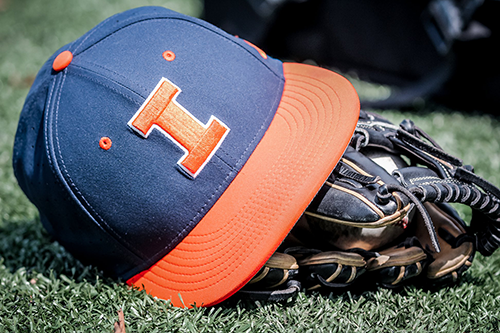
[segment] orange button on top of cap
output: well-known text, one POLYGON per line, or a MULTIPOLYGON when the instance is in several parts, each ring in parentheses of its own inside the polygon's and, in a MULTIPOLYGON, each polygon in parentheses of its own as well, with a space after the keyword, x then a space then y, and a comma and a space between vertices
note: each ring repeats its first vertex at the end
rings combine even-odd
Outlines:
POLYGON ((63 51, 55 58, 53 62, 53 66, 52 66, 55 71, 60 71, 66 68, 71 62, 73 58, 73 54, 69 51, 63 51))

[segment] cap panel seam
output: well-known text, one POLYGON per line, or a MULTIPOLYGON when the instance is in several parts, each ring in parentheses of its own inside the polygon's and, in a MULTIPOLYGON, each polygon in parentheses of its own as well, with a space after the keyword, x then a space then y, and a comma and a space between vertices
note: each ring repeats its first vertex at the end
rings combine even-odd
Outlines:
MULTIPOLYGON (((242 39, 241 43, 230 39, 221 32, 208 26, 203 25, 191 20, 180 17, 164 17, 149 17, 138 19, 124 25, 119 28, 112 31, 88 47, 80 51, 79 47, 93 34, 95 30, 86 37, 75 49, 75 55, 84 53, 114 34, 133 25, 148 21, 163 20, 176 20, 194 27, 201 28, 216 35, 220 39, 228 43, 233 47, 243 50, 249 55, 252 60, 263 66, 271 73, 281 81, 280 87, 280 91, 283 92, 284 79, 268 66, 260 57, 253 53, 255 51, 252 47, 249 51, 249 46, 242 39)), ((235 166, 239 168, 242 164, 242 160, 248 150, 247 148, 240 157, 236 160, 224 151, 223 147, 219 147, 218 151, 224 152, 225 155, 231 158, 231 160, 235 161, 235 166)), ((95 63, 84 60, 78 60, 82 62, 93 65, 125 78, 122 74, 95 63)), ((265 119, 257 134, 248 145, 251 146, 254 142, 256 137, 259 136, 264 126, 268 119, 265 119)), ((144 89, 146 96, 149 94, 147 89, 139 85, 138 86, 144 89)), ((277 103, 272 103, 274 107, 277 103)), ((279 98, 281 98, 281 94, 279 94, 279 98)))
MULTIPOLYGON (((229 186, 229 179, 234 177, 234 170, 225 177, 200 208, 181 231, 167 244, 149 258, 132 246, 112 229, 108 225, 87 201, 67 172, 64 161, 61 154, 58 137, 57 139, 57 146, 59 158, 63 166, 64 175, 70 180, 72 186, 78 194, 84 201, 87 207, 99 218, 101 223, 106 226, 107 232, 113 234, 118 241, 132 249, 138 254, 146 259, 141 267, 136 267, 121 275, 127 275, 131 272, 145 269, 158 260, 160 256, 165 256, 165 250, 180 242, 194 227, 193 224, 199 219, 201 215, 206 213, 208 205, 215 203, 214 198, 217 194, 221 193, 221 188, 229 186)), ((81 54, 95 46, 113 34, 125 28, 133 25, 139 23, 156 20, 176 20, 197 27, 202 28, 215 34, 218 38, 228 42, 231 46, 245 51, 250 57, 252 61, 264 66, 274 76, 279 79, 279 85, 274 96, 274 100, 269 109, 270 110, 277 110, 282 93, 285 79, 274 71, 255 54, 247 49, 247 46, 238 43, 221 34, 220 32, 192 21, 175 17, 151 17, 134 21, 114 30, 83 50, 79 50, 80 46, 94 33, 91 33, 86 37, 76 46, 74 56, 81 54)), ((239 168, 245 163, 242 162, 245 157, 249 157, 250 148, 254 146, 256 139, 262 137, 263 133, 267 128, 266 124, 271 123, 276 113, 269 114, 261 123, 261 125, 240 156, 236 161, 235 166, 239 168)), ((63 81, 59 90, 62 90, 67 71, 63 71, 63 81)), ((57 124, 59 104, 57 104, 56 115, 56 129, 57 124)), ((124 76, 111 70, 105 69, 122 77, 124 76)), ((124 87, 140 96, 140 94, 124 86, 124 87)), ((97 83, 106 86, 101 82, 97 83)), ((122 93, 118 92, 120 95, 124 96, 122 93)), ((83 67, 79 66, 79 68, 86 69, 83 67)), ((101 69, 106 67, 99 66, 101 69)), ((75 63, 70 66, 76 66, 75 63)), ((111 82, 119 83, 113 80, 111 82)))
MULTIPOLYGON (((171 246, 171 244, 178 243, 179 238, 182 237, 182 239, 186 237, 186 229, 190 231, 193 229, 192 225, 205 209, 212 200, 215 195, 220 191, 222 184, 227 183, 228 179, 230 175, 228 174, 225 178, 223 182, 219 185, 212 195, 191 219, 186 226, 169 244, 152 256, 150 260, 147 260, 147 267, 153 264, 159 260, 158 256, 164 256, 163 251, 167 248, 171 246)), ((247 147, 244 152, 240 157, 239 163, 244 156, 258 136, 260 136, 260 132, 264 129, 265 121, 261 126, 257 134, 253 138, 251 142, 247 147)), ((279 81, 281 82, 281 91, 283 91, 283 81, 279 81)), ((273 105, 276 105, 278 97, 276 97, 273 105)), ((281 99, 281 93, 278 98, 281 99)), ((274 108, 277 110, 278 105, 274 108)), ((230 184, 227 185, 230 186, 230 184)))
MULTIPOLYGON (((92 77, 92 75, 87 75, 83 73, 79 73, 78 71, 72 71, 69 74, 81 77, 106 88, 116 93, 130 101, 134 103, 139 107, 143 102, 138 99, 136 100, 129 96, 112 87, 112 86, 105 83, 92 77)), ((81 69, 82 71, 86 71, 98 76, 104 80, 108 81, 117 85, 127 90, 141 98, 144 99, 146 98, 138 92, 115 80, 113 80, 101 74, 91 70, 85 67, 77 66, 79 65, 75 65, 71 67, 76 67, 76 69, 81 69)))
MULTIPOLYGON (((85 75, 85 74, 72 71, 71 74, 77 76, 84 78, 104 87, 116 93, 130 101, 137 104, 139 106, 141 105, 141 101, 136 100, 112 87, 100 81, 93 78, 89 75, 85 75)), ((88 68, 77 66, 72 67, 77 67, 85 71, 89 71, 98 75, 104 79, 119 85, 125 89, 138 96, 144 98, 141 94, 114 80, 112 80, 106 77, 87 69, 88 68)), ((227 166, 233 171, 236 171, 238 168, 231 165, 225 161, 225 160, 218 156, 218 159, 227 166)), ((224 151, 222 151, 226 157, 234 160, 234 158, 224 151)), ((242 157, 241 157, 234 163, 237 164, 241 161, 242 157)), ((263 128, 263 124, 259 129, 259 130, 263 128)), ((251 140, 254 141, 255 137, 251 140)), ((247 148, 245 151, 249 149, 247 148)))
MULTIPOLYGON (((98 67, 103 70, 107 71, 116 75, 122 78, 126 81, 131 81, 127 77, 120 73, 109 69, 97 63, 90 62, 84 59, 78 59, 78 61, 72 64, 72 67, 76 67, 80 69, 94 74, 108 81, 115 83, 136 94, 144 99, 146 99, 150 92, 149 93, 148 89, 140 84, 133 83, 144 92, 144 95, 134 90, 122 83, 112 79, 88 67, 81 65, 86 64, 93 66, 98 67)), ((88 79, 91 79, 91 76, 87 76, 88 79)), ((94 82, 99 83, 98 81, 94 80, 94 82)), ((79 75, 82 76, 84 75, 79 75)))
MULTIPOLYGON (((144 95, 130 88, 122 83, 105 76, 100 73, 95 71, 88 67, 80 65, 82 64, 86 64, 98 67, 105 71, 108 71, 128 81, 128 78, 121 74, 115 71, 109 69, 99 64, 92 63, 82 59, 78 59, 78 63, 73 63, 72 66, 80 69, 83 71, 87 71, 99 76, 105 80, 107 80, 121 86, 122 87, 139 96, 145 100, 149 94, 148 89, 139 84, 136 84, 137 87, 143 90, 144 95)), ((216 156, 221 153, 230 160, 234 163, 235 167, 231 166, 222 158, 220 159, 232 169, 236 168, 240 165, 241 155, 239 159, 236 159, 225 151, 222 147, 219 147, 215 155, 216 156)), ((120 94, 126 98, 134 102, 137 102, 139 106, 143 103, 142 102, 136 101, 121 93, 107 85, 103 83, 93 79, 89 76, 84 76, 83 74, 71 72, 75 75, 78 75, 84 77, 97 83, 107 87, 120 94)))
MULTIPOLYGON (((72 179, 67 170, 61 152, 58 135, 58 126, 59 104, 61 94, 57 92, 57 102, 55 106, 55 135, 57 146, 57 152, 58 158, 61 168, 57 167, 52 159, 48 142, 47 133, 46 134, 46 147, 48 154, 50 163, 54 170, 59 169, 64 178, 67 178, 66 182, 84 202, 85 206, 97 220, 101 228, 131 250, 133 250, 138 257, 147 258, 144 254, 139 251, 113 230, 86 199, 72 179)), ((156 252, 151 258, 155 258, 172 244, 177 243, 180 236, 185 237, 186 230, 191 230, 192 225, 200 215, 207 212, 206 207, 212 202, 214 197, 219 193, 222 186, 228 182, 228 179, 234 176, 235 169, 218 157, 218 159, 229 167, 231 171, 224 179, 191 219, 183 230, 170 242, 160 251, 156 252)), ((131 98, 108 85, 87 75, 73 71, 68 68, 62 74, 62 81, 57 90, 60 91, 63 87, 68 74, 75 75, 90 80, 95 83, 103 86, 111 90, 125 98, 139 105, 140 102, 131 98)), ((96 73, 98 75, 109 81, 117 84, 142 97, 140 94, 115 81, 96 73)), ((238 160, 238 164, 252 145, 249 144, 238 160)), ((145 265, 149 266, 158 260, 151 259, 145 261, 145 265)), ((49 104, 54 103, 53 98, 53 94, 50 94, 49 104)), ((258 135, 254 135, 251 144, 255 141, 258 135)), ((259 132, 266 126, 262 123, 259 132)), ((85 67, 75 66, 83 70, 87 70, 85 67)), ((275 105, 278 98, 276 97, 273 105, 275 105)), ((215 163, 218 168, 222 170, 219 165, 215 163)), ((46 117, 48 117, 48 111, 46 117)), ((48 120, 45 122, 48 124, 48 120)), ((136 270, 137 268, 131 269, 136 270)))
MULTIPOLYGON (((94 79, 91 75, 87 75, 73 71, 71 71, 71 75, 79 76, 100 85, 105 87, 118 94, 130 101, 140 106, 142 102, 134 99, 127 95, 108 85, 101 81, 94 79)), ((118 85, 142 98, 146 98, 138 92, 115 80, 113 80, 99 73, 95 72, 88 68, 77 65, 74 65, 71 67, 80 69, 83 71, 87 71, 99 76, 103 79, 109 81, 118 85)), ((219 150, 225 156, 230 159, 234 162, 235 166, 233 166, 227 162, 222 158, 218 156, 219 160, 230 168, 231 170, 235 171, 237 170, 242 158, 242 156, 236 160, 233 156, 230 155, 219 146, 218 152, 219 150)), ((261 130, 263 126, 259 127, 259 131, 261 130)), ((125 78, 125 77, 118 73, 117 74, 119 75, 125 78)), ((252 141, 252 143, 255 139, 255 136, 252 141)), ((107 70, 104 66, 103 69, 107 70)), ((217 152, 216 154, 213 156, 217 156, 217 152)), ((246 148, 245 152, 248 150, 246 148)))
POLYGON ((246 44, 240 44, 217 31, 211 28, 197 23, 193 21, 178 17, 152 17, 148 18, 137 20, 127 24, 109 33, 88 47, 80 51, 78 49, 93 33, 89 34, 82 42, 77 45, 73 53, 74 56, 81 54, 97 45, 109 37, 118 32, 133 25, 141 23, 148 21, 163 20, 176 20, 185 23, 194 27, 198 27, 213 33, 219 38, 227 42, 234 47, 238 46, 237 47, 243 50, 250 55, 253 60, 256 61, 265 67, 275 76, 281 80, 284 79, 273 70, 258 56, 248 49, 249 46, 245 43, 246 44))
MULTIPOLYGON (((54 124, 50 130, 55 132, 50 136, 55 137, 56 145, 52 144, 54 148, 54 162, 52 160, 48 135, 48 129, 46 132, 46 146, 47 154, 49 158, 49 162, 52 166, 55 175, 58 175, 57 169, 61 174, 61 181, 65 182, 72 193, 74 191, 83 202, 86 210, 90 210, 91 214, 96 222, 99 224, 100 228, 109 234, 119 242, 128 247, 130 251, 133 250, 133 253, 142 260, 146 256, 129 243, 113 230, 85 198, 70 176, 66 168, 64 160, 61 153, 58 134, 58 116, 61 93, 67 74, 66 69, 62 74, 61 82, 57 90, 57 102, 52 101, 52 95, 50 95, 51 103, 55 103, 54 108, 54 124), (57 157, 56 154, 56 146, 57 148, 57 157), (97 222, 96 218, 100 219, 97 222)), ((46 124, 49 125, 48 117, 51 112, 47 112, 46 119, 46 124)), ((51 110, 50 105, 46 110, 51 110)), ((54 80, 54 85, 55 87, 56 80, 54 80)))

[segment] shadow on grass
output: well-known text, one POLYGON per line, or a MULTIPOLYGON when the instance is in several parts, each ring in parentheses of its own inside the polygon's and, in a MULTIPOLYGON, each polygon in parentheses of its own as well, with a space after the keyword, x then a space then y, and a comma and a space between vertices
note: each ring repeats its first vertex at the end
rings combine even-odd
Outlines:
POLYGON ((28 275, 40 273, 47 276, 52 274, 56 277, 63 275, 77 282, 86 281, 92 283, 98 280, 105 281, 107 280, 100 271, 93 267, 83 265, 70 254, 57 242, 51 239, 51 236, 46 232, 39 220, 30 220, 32 221, 11 222, 7 221, 2 223, 0 227, 0 258, 4 258, 2 264, 12 272, 24 268, 28 275))
MULTIPOLYGON (((49 235, 38 220, 17 222, 3 222, 0 227, 0 263, 12 272, 22 269, 26 270, 27 278, 34 277, 39 273, 57 278, 64 276, 78 283, 85 281, 92 284, 103 283, 109 285, 119 282, 106 277, 102 272, 91 266, 84 266, 55 241, 49 235)), ((302 292, 309 296, 319 297, 325 300, 338 301, 353 303, 361 299, 373 299, 380 289, 378 285, 361 280, 357 283, 347 288, 331 289, 324 289, 312 292, 302 292)), ((445 288, 460 288, 470 284, 482 288, 488 284, 488 277, 474 275, 466 272, 457 283, 437 287, 415 282, 406 287, 395 288, 388 290, 392 293, 404 296, 410 295, 416 291, 435 292, 445 288)), ((279 302, 256 301, 245 298, 241 293, 237 293, 233 296, 215 307, 223 311, 241 307, 251 311, 273 304, 282 308, 294 308, 297 303, 297 298, 292 298, 279 302)))
MULTIPOLYGON (((472 275, 467 271, 455 282, 451 282, 439 284, 432 284, 426 279, 422 277, 419 279, 408 280, 406 284, 393 288, 383 287, 372 281, 368 280, 368 277, 362 278, 354 284, 350 286, 342 288, 324 288, 313 291, 309 291, 301 290, 305 295, 317 297, 334 302, 340 301, 342 302, 355 303, 361 300, 369 300, 374 299, 379 291, 383 291, 404 297, 411 296, 416 293, 437 293, 452 289, 462 289, 471 286, 482 288, 488 286, 488 277, 472 275)), ((255 310, 259 308, 278 303, 281 308, 290 308, 295 306, 297 302, 297 298, 288 299, 280 302, 264 301, 260 300, 258 301, 249 299, 237 292, 234 296, 224 302, 219 306, 224 309, 242 306, 248 310, 255 310)))

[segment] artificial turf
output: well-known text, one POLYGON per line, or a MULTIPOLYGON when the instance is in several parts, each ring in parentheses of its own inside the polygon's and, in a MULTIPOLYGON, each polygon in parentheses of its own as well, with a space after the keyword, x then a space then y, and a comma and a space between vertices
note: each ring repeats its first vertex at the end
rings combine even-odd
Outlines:
MULTIPOLYGON (((428 290, 410 286, 398 291, 375 288, 319 293, 300 293, 296 299, 281 303, 264 303, 235 298, 211 308, 182 309, 173 307, 166 301, 155 299, 144 292, 132 289, 122 282, 108 279, 95 268, 82 265, 49 236, 39 221, 37 212, 18 187, 11 166, 12 145, 19 115, 31 82, 44 61, 61 46, 75 39, 108 16, 136 6, 160 5, 195 16, 201 15, 202 3, 197 1, 88 0, 84 1, 52 0, 0 0, 0 332, 113 332, 113 323, 118 320, 117 310, 123 309, 127 332, 426 332, 500 332, 500 252, 487 258, 477 254, 473 265, 458 284, 438 290, 428 290)), ((500 185, 500 123, 497 118, 486 115, 456 112, 423 105, 419 111, 379 111, 395 122, 409 117, 430 134, 448 151, 475 166, 476 172, 496 185, 500 185)), ((370 89, 354 82, 360 93, 371 94, 370 89)), ((470 210, 458 207, 464 219, 470 218, 470 210)))

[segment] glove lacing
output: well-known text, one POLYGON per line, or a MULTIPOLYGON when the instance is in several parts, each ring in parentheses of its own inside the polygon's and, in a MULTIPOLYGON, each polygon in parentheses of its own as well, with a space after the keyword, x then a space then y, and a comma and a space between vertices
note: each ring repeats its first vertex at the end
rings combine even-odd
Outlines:
POLYGON ((440 251, 440 247, 435 229, 431 219, 427 211, 422 203, 413 192, 409 190, 400 185, 394 184, 386 184, 388 192, 400 192, 406 195, 414 205, 420 214, 423 220, 430 237, 434 249, 438 254, 440 251))

